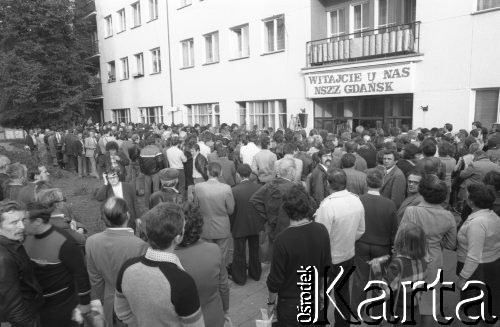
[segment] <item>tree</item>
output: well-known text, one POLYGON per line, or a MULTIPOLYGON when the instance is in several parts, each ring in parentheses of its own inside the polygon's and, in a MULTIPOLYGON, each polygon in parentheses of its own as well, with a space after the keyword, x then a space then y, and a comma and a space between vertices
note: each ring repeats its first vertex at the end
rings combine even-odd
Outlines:
POLYGON ((86 101, 90 95, 92 73, 85 59, 89 56, 90 51, 87 36, 90 30, 89 22, 78 18, 77 8, 73 0, 1 0, 0 13, 0 124, 4 126, 29 128, 35 126, 68 125, 68 122, 75 122, 85 115, 86 101))

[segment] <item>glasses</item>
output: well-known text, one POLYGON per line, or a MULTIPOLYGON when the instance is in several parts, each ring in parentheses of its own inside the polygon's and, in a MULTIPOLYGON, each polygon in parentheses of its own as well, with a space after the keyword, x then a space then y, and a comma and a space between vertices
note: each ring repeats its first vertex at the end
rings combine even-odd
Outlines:
POLYGON ((408 180, 408 184, 419 184, 420 182, 421 181, 416 181, 408 180))

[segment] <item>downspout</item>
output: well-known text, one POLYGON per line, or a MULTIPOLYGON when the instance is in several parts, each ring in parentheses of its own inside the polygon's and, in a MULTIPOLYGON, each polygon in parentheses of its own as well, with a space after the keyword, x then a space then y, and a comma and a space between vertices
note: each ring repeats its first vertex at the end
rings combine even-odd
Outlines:
MULTIPOLYGON (((167 23, 167 27, 168 47, 168 58, 169 74, 170 94, 170 105, 172 109, 173 107, 173 94, 172 75, 171 52, 170 37, 170 27, 169 20, 170 22, 169 11, 169 3, 168 5, 169 0, 166 0, 167 23)), ((171 111, 172 119, 172 124, 174 124, 174 111, 171 111)))

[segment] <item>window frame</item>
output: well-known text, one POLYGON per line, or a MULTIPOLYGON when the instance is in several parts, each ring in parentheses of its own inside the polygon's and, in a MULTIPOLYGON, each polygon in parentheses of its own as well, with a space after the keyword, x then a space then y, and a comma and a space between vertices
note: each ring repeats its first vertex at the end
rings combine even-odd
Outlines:
POLYGON ((164 122, 163 110, 163 106, 150 106, 148 107, 139 107, 139 115, 140 119, 143 124, 162 123, 164 122), (152 112, 149 110, 153 110, 153 115, 149 114, 152 112), (151 120, 152 117, 154 117, 154 121, 151 120), (146 115, 143 114, 146 113, 146 115))
POLYGON ((119 109, 112 109, 112 119, 114 123, 118 123, 118 124, 123 122, 123 123, 127 124, 131 122, 130 109, 131 108, 123 108, 119 109), (118 117, 118 114, 125 113, 125 115, 118 117))
POLYGON ((349 28, 348 24, 349 6, 342 5, 344 6, 338 6, 327 11, 327 23, 328 37, 330 38, 341 37, 341 36, 349 34, 349 28), (335 33, 332 32, 333 22, 332 16, 333 12, 337 12, 337 17, 338 23, 337 30, 340 31, 340 18, 339 20, 341 10, 343 10, 344 14, 344 25, 343 27, 344 31, 335 33))
POLYGON ((105 17, 104 16, 105 24, 104 30, 105 32, 105 38, 108 38, 113 36, 113 27, 112 16, 111 14, 105 17))
POLYGON ((134 54, 136 69, 136 71, 134 75, 132 76, 135 78, 143 77, 145 75, 144 64, 144 57, 143 52, 138 53, 134 54), (140 62, 140 66, 138 63, 140 62), (139 69, 140 67, 140 71, 139 69))
POLYGON ((129 70, 129 66, 128 57, 122 57, 124 58, 120 58, 121 73, 121 79, 119 80, 128 80, 129 78, 130 73, 129 70))
POLYGON ((190 68, 194 67, 195 66, 194 53, 194 38, 191 38, 180 41, 181 45, 181 57, 180 55, 181 61, 181 69, 190 68), (188 65, 185 64, 184 59, 184 44, 188 44, 186 48, 188 52, 187 54, 188 62, 189 60, 188 65))
POLYGON ((237 59, 241 59, 250 57, 249 23, 230 28, 231 36, 232 37, 231 48, 232 60, 237 59), (241 42, 239 41, 241 37, 241 42))
POLYGON ((132 18, 133 26, 130 28, 136 28, 140 26, 141 26, 142 22, 141 8, 140 1, 136 1, 130 5, 132 9, 132 18))
MULTIPOLYGON (((255 124, 261 129, 267 127, 272 127, 276 130, 279 128, 287 128, 288 121, 287 100, 285 99, 274 99, 270 100, 266 100, 246 101, 244 106, 245 110, 245 123, 247 123, 247 129, 252 129, 255 124), (262 104, 262 111, 267 110, 267 112, 256 112, 256 104, 262 104), (264 117, 263 124, 261 127, 259 122, 260 118, 258 117, 264 117), (280 112, 281 108, 284 112, 280 112), (283 124, 280 124, 282 120, 283 124)), ((240 110, 244 107, 240 105, 240 110)), ((241 123, 241 116, 240 121, 241 123)))
POLYGON ((189 104, 185 105, 188 124, 189 125, 193 126, 194 124, 218 126, 220 125, 220 102, 214 102, 212 103, 207 103, 189 104))
MULTIPOLYGON (((349 35, 352 35, 352 37, 361 37, 363 32, 371 29, 369 25, 370 21, 370 9, 369 11, 370 1, 368 0, 362 0, 364 1, 360 1, 354 2, 349 4, 349 35), (355 28, 355 7, 357 6, 361 6, 361 28, 357 30, 355 28), (364 16, 363 6, 365 5, 367 6, 368 14, 368 19, 367 26, 363 28, 364 24, 363 18, 364 16)), ((378 16, 378 11, 377 14, 378 16)))
POLYGON ((281 14, 262 20, 263 24, 263 31, 264 35, 263 40, 264 44, 263 45, 263 54, 269 54, 278 52, 282 52, 286 50, 286 23, 284 14, 281 14), (279 48, 278 39, 279 41, 278 30, 278 20, 283 20, 283 47, 279 48), (267 25, 268 22, 273 22, 273 49, 269 49, 269 33, 267 25))
POLYGON ((151 74, 157 74, 161 73, 161 52, 160 47, 158 47, 150 50, 151 58, 151 74))
POLYGON ((204 52, 204 58, 205 60, 204 65, 213 64, 215 64, 220 62, 219 41, 219 31, 216 31, 202 35, 205 43, 204 52), (209 62, 208 51, 208 39, 210 39, 210 45, 211 43, 210 50, 212 59, 209 62))
POLYGON ((107 62, 107 69, 108 79, 108 83, 111 83, 116 82, 116 65, 115 60, 113 60, 107 62), (113 71, 113 75, 112 73, 113 71))
POLYGON ((159 16, 158 11, 158 0, 150 0, 148 1, 149 5, 149 21, 152 21, 158 19, 159 16))
POLYGON ((117 12, 119 20, 119 31, 115 34, 118 34, 125 31, 126 29, 126 15, 125 8, 123 8, 117 11, 117 12))
MULTIPOLYGON (((500 2, 497 4, 492 3, 492 6, 490 7, 485 8, 481 8, 481 4, 483 3, 483 7, 484 7, 484 3, 483 2, 487 0, 477 0, 475 8, 476 10, 476 12, 482 12, 487 11, 500 10, 500 2)), ((492 0, 495 1, 499 1, 497 0, 492 0)))

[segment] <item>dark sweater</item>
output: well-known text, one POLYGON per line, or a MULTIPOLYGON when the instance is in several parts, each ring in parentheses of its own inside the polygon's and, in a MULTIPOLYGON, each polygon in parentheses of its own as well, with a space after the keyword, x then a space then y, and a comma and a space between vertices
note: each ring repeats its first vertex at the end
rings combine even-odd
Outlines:
POLYGON ((365 232, 358 241, 369 244, 383 246, 392 245, 398 226, 398 222, 396 212, 396 207, 393 201, 379 195, 365 194, 359 197, 365 210, 365 232))
POLYGON ((82 250, 77 245, 74 239, 65 231, 52 225, 51 228, 45 232, 36 236, 31 235, 27 237, 24 245, 28 254, 35 266, 35 274, 42 288, 46 301, 50 301, 52 296, 59 295, 57 299, 64 300, 62 294, 67 294, 67 296, 79 295, 79 303, 83 305, 89 304, 91 287, 87 270, 85 264, 82 250))
POLYGON ((324 225, 314 222, 305 225, 297 226, 290 226, 277 236, 274 245, 273 255, 271 269, 267 281, 267 286, 270 292, 278 293, 280 298, 292 298, 299 299, 301 291, 297 284, 300 278, 297 272, 301 267, 314 266, 318 269, 318 274, 323 275, 324 267, 330 266, 332 262, 331 258, 330 241, 328 232, 324 225))

